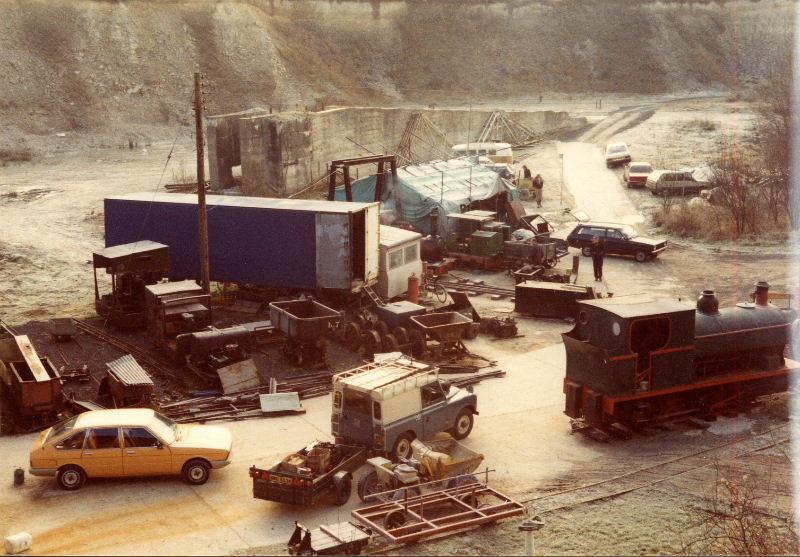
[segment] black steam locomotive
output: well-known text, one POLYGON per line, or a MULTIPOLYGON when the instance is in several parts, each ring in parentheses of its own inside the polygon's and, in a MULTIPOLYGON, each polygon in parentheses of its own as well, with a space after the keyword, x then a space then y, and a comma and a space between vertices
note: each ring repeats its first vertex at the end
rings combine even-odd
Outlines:
POLYGON ((623 296, 580 302, 575 328, 563 335, 567 359, 564 387, 566 398, 565 414, 573 418, 583 418, 587 424, 601 430, 614 423, 633 425, 691 415, 710 415, 725 409, 743 406, 758 396, 784 391, 788 388, 790 376, 800 365, 783 357, 794 312, 777 308, 769 303, 769 284, 758 282, 753 301, 720 310, 714 291, 704 291, 695 307, 685 302, 655 299, 646 295, 623 296))

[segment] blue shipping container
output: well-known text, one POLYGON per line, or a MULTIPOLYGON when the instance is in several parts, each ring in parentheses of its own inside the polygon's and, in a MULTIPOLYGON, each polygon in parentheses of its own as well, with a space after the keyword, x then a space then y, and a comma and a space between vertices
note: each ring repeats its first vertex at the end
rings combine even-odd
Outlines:
MULTIPOLYGON (((371 276, 372 258, 363 247, 354 256, 349 245, 372 244, 366 238, 374 227, 377 244, 378 215, 377 204, 261 198, 207 195, 210 273, 212 281, 255 284, 277 287, 311 289, 336 286, 351 289, 354 281, 363 281, 365 272, 371 276), (332 245, 345 246, 347 254, 330 253, 332 245), (373 212, 375 224, 353 227, 351 222, 371 221, 373 212), (326 229, 334 228, 339 235, 332 241, 326 229), (334 269, 337 277, 319 278, 334 269), (335 262, 343 259, 345 264, 337 266, 335 262), (354 257, 354 262, 347 261, 347 256, 354 257), (365 215, 360 221, 357 216, 361 213, 365 215)), ((137 193, 107 198, 104 202, 105 215, 106 247, 146 240, 163 243, 170 247, 170 279, 199 279, 199 238, 196 196, 191 194, 153 193, 137 193)))

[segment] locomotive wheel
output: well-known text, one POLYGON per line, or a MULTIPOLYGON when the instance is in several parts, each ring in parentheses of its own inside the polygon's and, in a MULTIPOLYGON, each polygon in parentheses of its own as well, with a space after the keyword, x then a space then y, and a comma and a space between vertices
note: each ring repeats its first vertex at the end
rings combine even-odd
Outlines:
POLYGON ((363 344, 367 352, 371 354, 375 354, 381 350, 382 341, 379 334, 373 330, 369 330, 364 333, 364 340, 363 344))
POLYGON ((393 334, 399 344, 402 345, 408 344, 409 340, 409 334, 407 329, 401 326, 399 326, 394 329, 393 334))
POLYGON ((360 314, 354 317, 353 321, 358 327, 360 331, 364 331, 368 329, 368 322, 366 318, 362 315, 360 314))
POLYGON ((411 353, 414 358, 421 358, 424 356, 427 349, 427 346, 424 335, 418 330, 412 330, 409 334, 409 341, 411 344, 411 353))
POLYGON ((389 334, 389 328, 387 324, 382 320, 378 320, 375 325, 374 329, 378 332, 381 338, 382 338, 389 334))
POLYGON ((386 334, 382 340, 382 347, 384 352, 394 352, 399 351, 399 344, 396 338, 391 334, 386 334))
POLYGON ((352 321, 345 324, 344 328, 343 339, 345 345, 355 351, 361 344, 361 329, 355 321, 352 321))

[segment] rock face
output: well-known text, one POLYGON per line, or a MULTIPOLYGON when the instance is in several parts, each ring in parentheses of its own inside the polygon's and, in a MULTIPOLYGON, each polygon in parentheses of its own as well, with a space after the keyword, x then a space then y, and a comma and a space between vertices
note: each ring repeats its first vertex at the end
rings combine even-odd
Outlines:
POLYGON ((199 68, 206 76, 209 115, 273 105, 276 111, 312 104, 319 99, 354 105, 501 99, 553 92, 589 92, 658 93, 734 88, 769 71, 791 49, 793 2, 773 0, 710 3, 632 2, 620 0, 517 0, 513 2, 319 1, 252 0, 239 2, 54 0, 22 0, 0 3, 0 131, 12 136, 94 131, 129 124, 166 125, 191 122, 192 72, 199 68))

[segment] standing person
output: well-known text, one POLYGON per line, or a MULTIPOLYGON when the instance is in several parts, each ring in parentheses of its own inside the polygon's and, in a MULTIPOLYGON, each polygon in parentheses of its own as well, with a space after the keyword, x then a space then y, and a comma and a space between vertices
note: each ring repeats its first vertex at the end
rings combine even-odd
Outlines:
POLYGON ((544 181, 540 174, 537 174, 533 180, 533 189, 536 201, 537 201, 537 206, 541 208, 542 197, 542 193, 544 181))
POLYGON ((595 235, 592 240, 591 251, 593 266, 595 281, 602 281, 604 253, 604 241, 597 235, 595 235))
POLYGON ((530 169, 525 165, 523 165, 523 178, 530 179, 532 176, 530 169))

